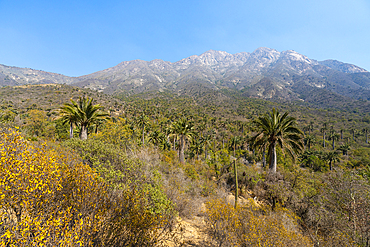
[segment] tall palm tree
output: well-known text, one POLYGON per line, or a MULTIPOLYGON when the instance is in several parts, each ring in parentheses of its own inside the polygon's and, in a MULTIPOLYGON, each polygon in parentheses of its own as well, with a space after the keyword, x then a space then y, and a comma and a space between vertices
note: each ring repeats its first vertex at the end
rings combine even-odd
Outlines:
POLYGON ((70 137, 73 137, 73 124, 78 124, 80 127, 80 137, 82 140, 86 140, 88 135, 88 129, 90 125, 96 124, 107 119, 109 114, 100 110, 103 108, 99 104, 93 105, 93 99, 86 97, 80 97, 77 103, 72 98, 70 103, 64 104, 60 109, 60 118, 65 122, 70 122, 70 137))
POLYGON ((201 139, 197 138, 193 138, 190 145, 190 149, 191 151, 194 155, 195 156, 196 154, 197 160, 199 160, 199 153, 200 155, 203 151, 203 146, 204 144, 201 139))
POLYGON ((268 150, 269 164, 269 168, 271 172, 276 173, 277 164, 276 147, 279 146, 285 151, 294 159, 297 153, 303 150, 303 132, 296 126, 296 122, 295 118, 288 116, 287 112, 281 115, 274 107, 272 112, 259 117, 253 121, 253 123, 257 130, 257 134, 251 138, 251 142, 255 144, 253 145, 262 149, 266 146, 268 150))
POLYGON ((365 127, 363 130, 363 132, 365 135, 365 141, 367 145, 368 143, 368 137, 369 127, 365 127))
POLYGON ((135 123, 136 121, 136 123, 142 130, 142 145, 144 145, 145 137, 145 127, 149 122, 149 118, 148 116, 144 114, 144 112, 139 116, 137 117, 135 123))
POLYGON ((93 124, 94 124, 100 120, 106 120, 109 115, 108 113, 101 111, 102 107, 100 104, 93 105, 93 100, 92 98, 84 97, 82 98, 80 97, 77 103, 72 100, 71 101, 73 104, 77 109, 78 114, 77 119, 77 121, 80 126, 80 137, 82 140, 86 140, 88 135, 88 127, 93 124))
POLYGON ((333 166, 335 162, 339 161, 339 156, 338 152, 334 151, 330 151, 332 152, 329 152, 324 155, 324 159, 328 161, 329 163, 330 171, 334 170, 333 169, 333 166))
POLYGON ((357 130, 355 128, 351 128, 350 130, 352 133, 352 137, 353 141, 357 141, 355 139, 355 134, 356 136, 357 130))
MULTIPOLYGON (((69 129, 70 134, 70 138, 73 138, 73 126, 78 123, 77 122, 78 117, 78 113, 77 109, 73 103, 67 103, 62 106, 61 106, 59 110, 59 114, 57 118, 55 119, 61 119, 63 124, 64 124, 68 123, 70 127, 70 131, 69 129)), ((73 100, 70 101, 74 102, 73 100)))
POLYGON ((235 158, 235 152, 237 148, 241 143, 242 140, 241 139, 239 136, 233 136, 230 140, 230 147, 233 151, 233 154, 235 158))
POLYGON ((311 149, 312 144, 316 141, 316 139, 314 135, 306 135, 304 139, 304 143, 307 145, 308 149, 311 149))
POLYGON ((326 138, 327 124, 325 121, 323 124, 323 126, 320 130, 321 133, 322 131, 323 135, 323 146, 325 149, 326 143, 325 145, 326 138))
POLYGON ((204 148, 205 160, 207 160, 208 152, 208 147, 210 146, 211 140, 212 140, 211 135, 207 134, 205 135, 201 138, 201 142, 202 141, 204 148))
POLYGON ((171 135, 174 135, 179 138, 179 159, 181 163, 185 163, 185 156, 184 156, 186 141, 192 139, 194 128, 193 124, 190 122, 184 117, 176 121, 173 125, 173 134, 171 135))
POLYGON ((328 136, 328 140, 332 140, 332 148, 334 151, 335 147, 335 141, 338 141, 340 137, 340 135, 335 132, 334 129, 331 129, 328 136))

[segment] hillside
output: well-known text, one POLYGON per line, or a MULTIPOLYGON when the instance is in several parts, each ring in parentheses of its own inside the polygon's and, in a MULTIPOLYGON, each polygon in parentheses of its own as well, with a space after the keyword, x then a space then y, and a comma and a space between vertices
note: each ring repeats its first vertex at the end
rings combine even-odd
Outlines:
POLYGON ((130 246, 134 243, 140 246, 243 246, 247 243, 276 243, 280 246, 312 246, 314 242, 327 247, 362 245, 370 233, 367 227, 370 204, 368 193, 370 186, 370 147, 368 141, 370 118, 367 106, 351 109, 365 103, 329 92, 319 93, 307 92, 304 101, 269 100, 244 96, 245 91, 226 89, 216 90, 199 83, 181 89, 181 93, 166 90, 131 94, 124 93, 114 96, 88 89, 56 84, 30 85, 0 88, 0 147, 3 183, 0 183, 0 203, 19 218, 10 217, 11 221, 2 221, 5 227, 0 230, 0 243, 19 243, 23 241, 43 241, 54 245, 61 240, 83 246, 130 246), (303 132, 299 137, 304 148, 297 151, 296 160, 281 148, 277 149, 277 173, 273 176, 263 162, 270 162, 267 154, 252 141, 258 130, 254 121, 270 112, 274 108, 295 118, 295 123, 303 132), (79 97, 90 97, 103 106, 102 110, 109 112, 111 117, 106 121, 92 121, 88 129, 88 140, 80 140, 81 125, 76 121, 72 126, 73 138, 69 138, 70 125, 57 118, 60 106, 72 99, 79 101, 79 97), (26 209, 18 210, 19 204, 16 199, 21 195, 27 203, 26 209), (183 132, 182 126, 189 131, 182 149, 180 139, 183 132), (10 225, 16 225, 27 238, 20 238, 10 225), (26 211, 32 222, 23 223, 21 215, 26 211), (348 216, 353 216, 356 221, 348 223, 348 216), (236 192, 238 206, 234 208, 236 192), (346 207, 355 200, 352 208, 346 207), (38 188, 41 181, 44 187, 38 188), (43 225, 40 221, 50 222, 43 225))

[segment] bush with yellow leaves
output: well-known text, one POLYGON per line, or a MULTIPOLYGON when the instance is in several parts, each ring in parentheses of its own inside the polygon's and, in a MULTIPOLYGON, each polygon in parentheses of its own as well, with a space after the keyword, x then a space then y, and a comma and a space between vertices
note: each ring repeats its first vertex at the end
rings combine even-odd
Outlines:
POLYGON ((150 209, 150 202, 145 190, 138 188, 112 191, 98 175, 87 165, 82 164, 71 154, 58 147, 54 150, 44 144, 30 144, 15 130, 2 130, 0 136, 0 246, 154 246, 161 242, 169 233, 170 217, 164 217, 150 209))
POLYGON ((212 238, 216 241, 218 246, 295 246, 312 246, 311 240, 301 234, 297 222, 297 218, 293 213, 286 209, 278 207, 273 211, 262 206, 256 205, 254 201, 250 199, 249 203, 244 206, 235 208, 230 204, 226 203, 220 199, 212 200, 206 203, 206 213, 205 211, 207 229, 212 238))

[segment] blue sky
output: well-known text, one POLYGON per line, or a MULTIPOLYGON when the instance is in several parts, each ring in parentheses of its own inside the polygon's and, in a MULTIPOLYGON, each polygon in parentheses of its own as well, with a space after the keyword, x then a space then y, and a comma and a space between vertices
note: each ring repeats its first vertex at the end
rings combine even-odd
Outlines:
POLYGON ((68 0, 59 1, 41 0, 0 0, 0 64, 21 67, 25 67, 74 76, 84 75, 114 66, 123 61, 138 59, 149 61, 155 59, 174 62, 192 55, 198 55, 210 49, 225 51, 229 53, 252 52, 259 47, 269 47, 279 51, 294 50, 313 59, 319 60, 332 59, 355 64, 370 71, 370 0, 306 0, 284 1, 262 0, 258 1, 240 0, 188 0, 154 1, 132 0, 128 1, 68 0))

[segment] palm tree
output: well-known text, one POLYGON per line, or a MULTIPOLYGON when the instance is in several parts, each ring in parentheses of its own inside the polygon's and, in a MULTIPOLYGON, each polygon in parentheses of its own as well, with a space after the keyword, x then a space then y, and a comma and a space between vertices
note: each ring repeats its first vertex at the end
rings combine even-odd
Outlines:
POLYGON ((314 123, 312 120, 309 124, 309 132, 311 135, 312 130, 313 132, 314 127, 314 123))
POLYGON ((368 143, 368 137, 369 127, 365 127, 363 130, 364 135, 365 133, 365 139, 367 145, 368 143))
POLYGON ((334 151, 335 148, 335 141, 338 140, 339 140, 340 136, 339 134, 335 133, 334 129, 331 129, 329 133, 328 138, 330 140, 332 140, 332 147, 334 151))
POLYGON ((316 141, 316 139, 314 135, 306 135, 304 139, 304 143, 307 145, 308 149, 311 149, 312 144, 316 141))
POLYGON ((333 166, 335 162, 339 161, 339 155, 336 151, 333 151, 329 152, 324 155, 324 159, 328 161, 329 163, 330 171, 334 170, 333 169, 333 166))
POLYGON ((357 132, 355 128, 351 128, 351 130, 350 130, 352 133, 352 137, 353 141, 355 141, 355 137, 356 133, 357 132))
POLYGON ((196 154, 197 160, 199 160, 199 153, 200 155, 203 151, 203 145, 204 145, 201 139, 195 138, 193 138, 191 142, 190 149, 191 151, 194 155, 195 156, 196 154))
POLYGON ((148 116, 143 113, 141 115, 137 117, 136 121, 136 125, 137 123, 138 125, 142 130, 142 145, 144 145, 145 137, 145 126, 148 124, 149 120, 148 116))
POLYGON ((343 155, 348 155, 348 151, 350 150, 350 146, 347 142, 346 144, 344 144, 340 146, 339 146, 337 150, 341 151, 343 155))
POLYGON ((193 124, 189 122, 186 118, 182 118, 173 124, 173 134, 171 135, 174 135, 179 138, 179 159, 181 163, 185 163, 185 156, 184 156, 186 141, 192 139, 194 128, 193 124))
POLYGON ((238 136, 233 136, 230 140, 230 148, 233 150, 233 154, 235 158, 235 152, 237 148, 241 143, 241 138, 238 136))
POLYGON ((59 112, 59 116, 55 119, 61 119, 63 124, 64 124, 68 123, 70 126, 70 138, 73 138, 73 125, 77 123, 78 116, 78 112, 77 109, 73 103, 75 103, 71 98, 72 104, 68 103, 67 103, 60 107, 59 112))
POLYGON ((71 104, 64 104, 60 109, 60 118, 64 120, 64 122, 70 122, 70 137, 73 137, 73 124, 78 124, 80 127, 80 137, 82 140, 86 140, 88 135, 88 129, 90 125, 96 124, 107 119, 109 114, 100 110, 103 108, 99 104, 93 105, 93 99, 82 97, 84 98, 79 97, 78 103, 71 99, 71 104))
POLYGON ((323 126, 320 130, 321 133, 323 133, 323 146, 325 149, 326 144, 325 146, 326 137, 325 139, 326 135, 327 127, 327 123, 325 123, 327 122, 323 123, 323 126))
POLYGON ((202 144, 203 142, 205 156, 205 160, 207 160, 208 153, 207 151, 212 139, 211 137, 212 136, 207 134, 205 135, 201 138, 202 144))
POLYGON ((161 140, 166 138, 165 137, 163 133, 158 129, 155 129, 149 133, 149 142, 153 143, 156 147, 157 146, 163 141, 161 140))
POLYGON ((294 159, 297 153, 303 150, 303 133, 296 125, 296 121, 294 117, 289 117, 287 112, 282 115, 274 108, 273 108, 272 112, 259 117, 255 120, 253 122, 257 130, 257 134, 251 139, 255 146, 261 148, 267 147, 268 151, 269 163, 269 168, 271 172, 276 173, 277 164, 276 147, 277 146, 281 147, 285 151, 294 159))

